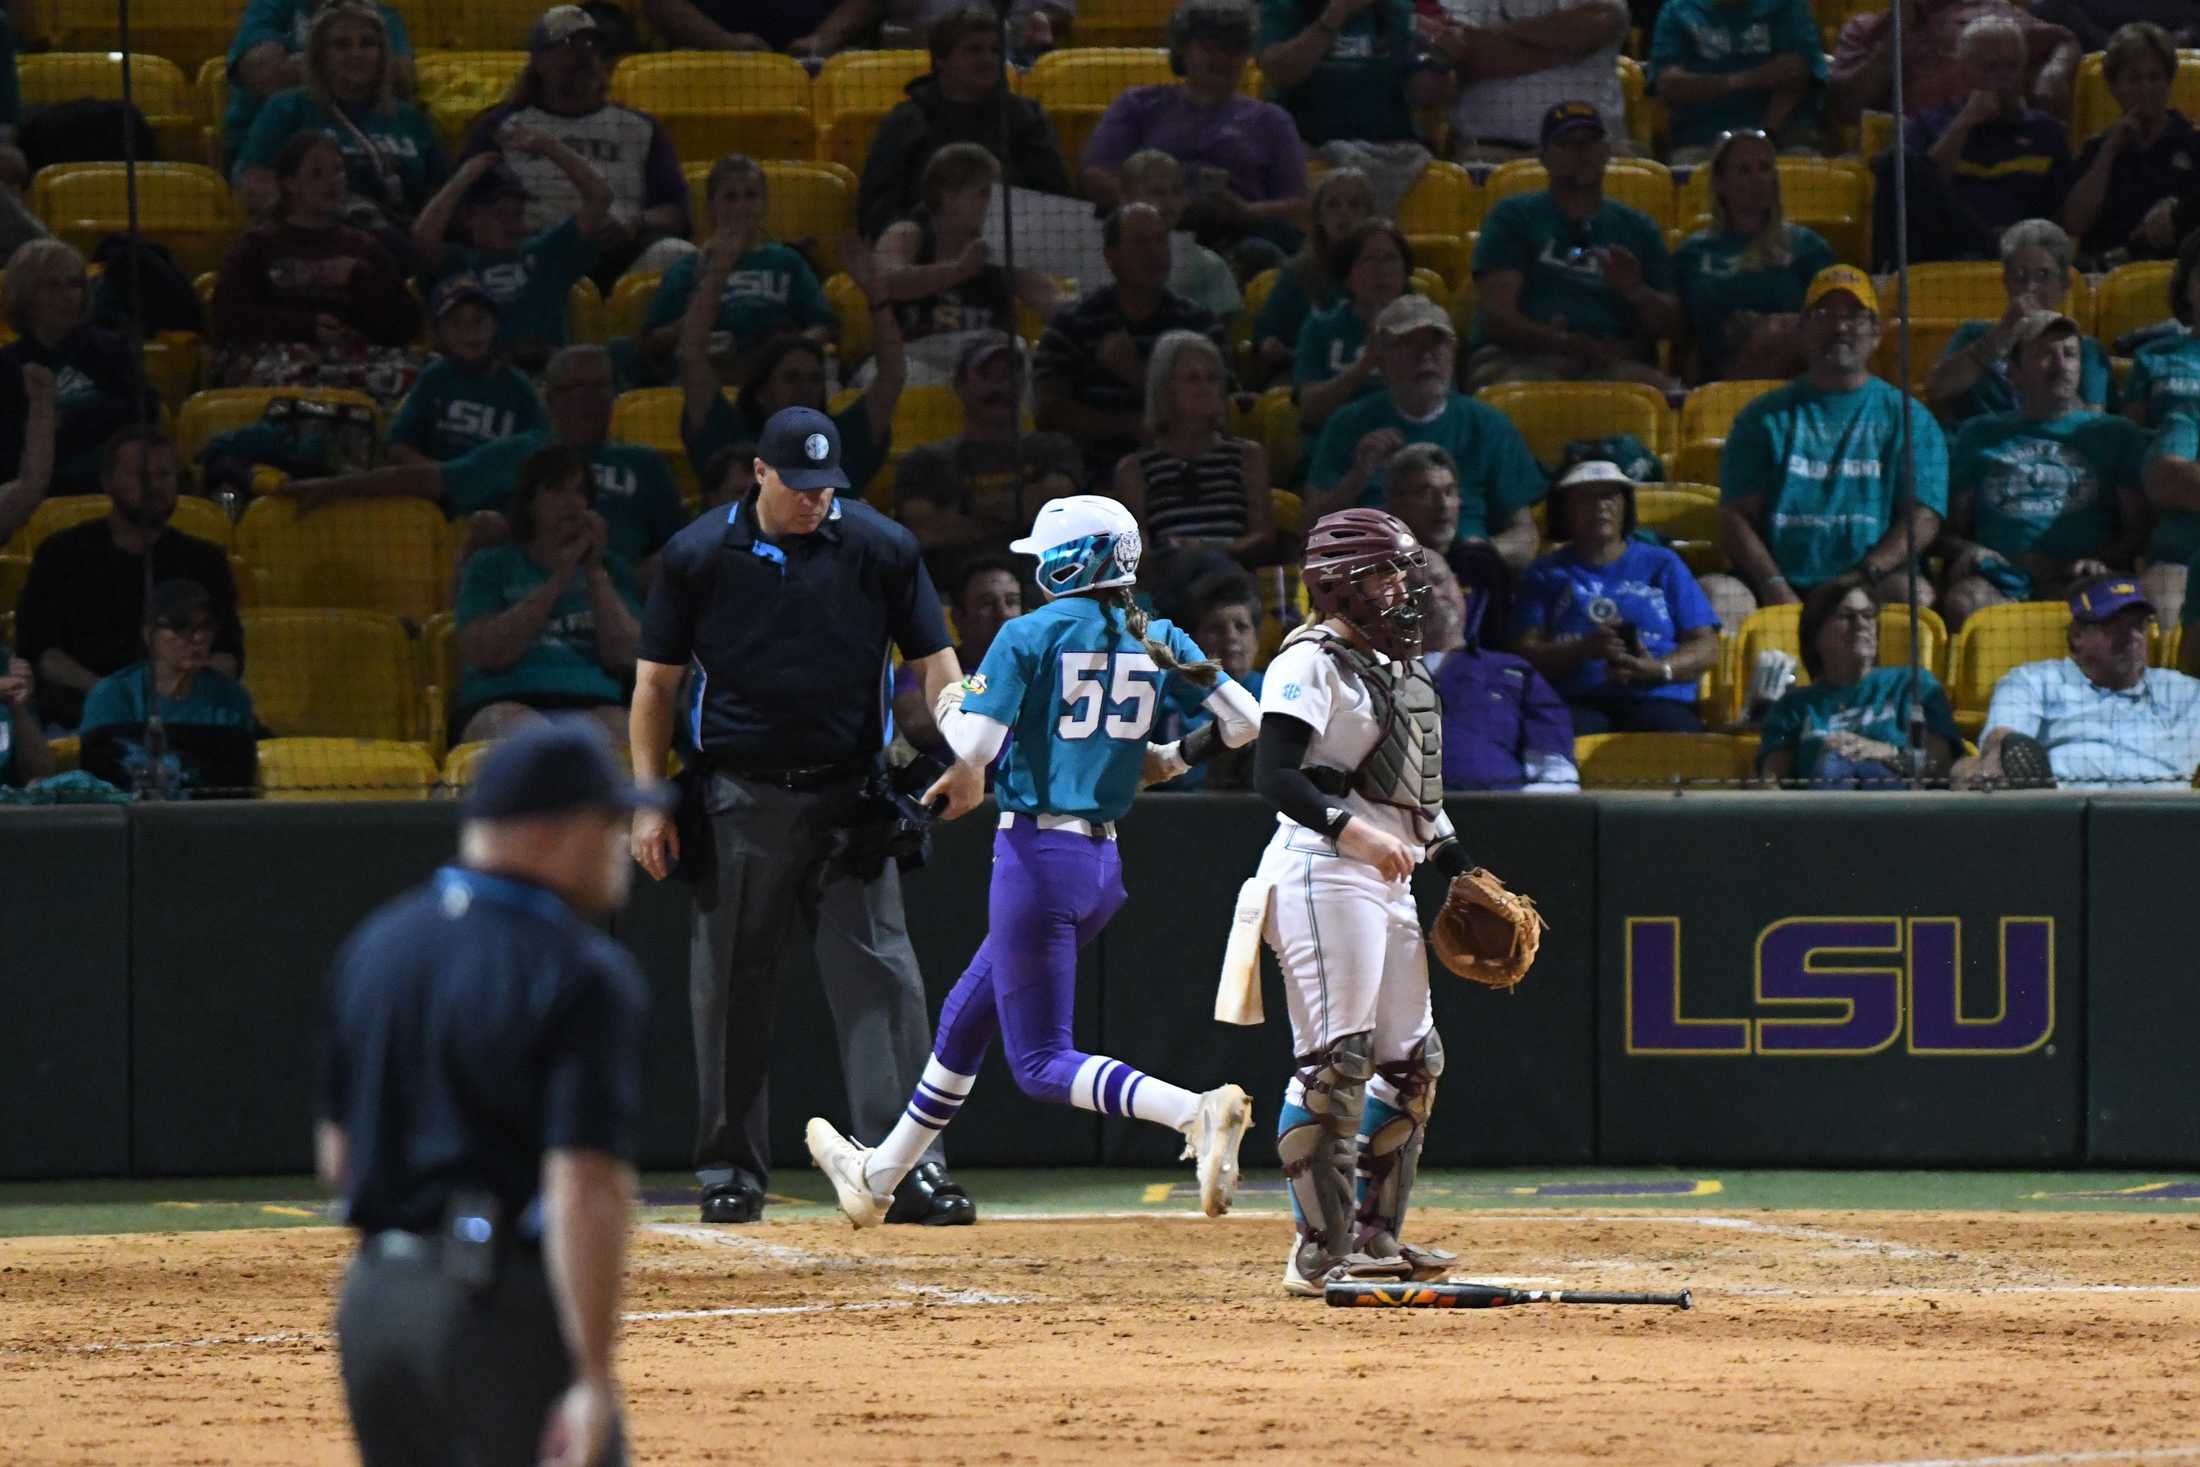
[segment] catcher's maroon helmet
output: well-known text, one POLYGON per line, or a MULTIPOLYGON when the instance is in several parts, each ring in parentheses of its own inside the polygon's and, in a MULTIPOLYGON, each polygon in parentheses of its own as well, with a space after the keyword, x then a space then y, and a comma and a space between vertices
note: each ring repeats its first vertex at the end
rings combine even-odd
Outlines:
POLYGON ((1322 615, 1344 619, 1374 648, 1395 660, 1418 656, 1421 650, 1423 605, 1428 594, 1425 551, 1404 523, 1388 513, 1370 508, 1350 508, 1328 514, 1315 523, 1306 540, 1301 576, 1311 603, 1322 615), (1395 568, 1406 576, 1406 596, 1390 606, 1380 605, 1361 588, 1360 579, 1370 572, 1395 568))

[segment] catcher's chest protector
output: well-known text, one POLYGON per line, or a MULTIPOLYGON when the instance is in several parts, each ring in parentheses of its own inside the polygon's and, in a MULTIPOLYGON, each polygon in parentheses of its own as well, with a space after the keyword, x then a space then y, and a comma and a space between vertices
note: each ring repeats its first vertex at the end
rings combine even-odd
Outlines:
POLYGON ((1420 658, 1379 664, 1334 635, 1322 631, 1319 646, 1367 689, 1384 732, 1372 752, 1352 774, 1352 788, 1372 802, 1414 811, 1426 838, 1433 832, 1442 807, 1441 752, 1441 702, 1432 679, 1420 658))

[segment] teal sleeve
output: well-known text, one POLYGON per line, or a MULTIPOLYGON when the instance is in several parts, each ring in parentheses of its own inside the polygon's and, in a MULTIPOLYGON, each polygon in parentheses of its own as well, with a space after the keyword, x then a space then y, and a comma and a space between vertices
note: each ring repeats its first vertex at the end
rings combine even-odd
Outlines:
POLYGON ((1687 64, 1692 58, 1688 32, 1680 22, 1683 6, 1669 2, 1659 10, 1652 32, 1645 82, 1649 91, 1655 95, 1661 74, 1668 67, 1687 64))
POLYGON ((792 280, 790 305, 795 323, 802 328, 819 326, 832 327, 837 326, 837 316, 823 292, 820 283, 806 261, 795 253, 791 266, 792 280))
POLYGON ((2098 342, 2088 336, 2081 338, 2081 370, 2080 397, 2084 402, 2101 404, 2110 412, 2116 408, 2114 376, 2110 361, 2098 342))
POLYGON ((1526 271, 1534 258, 1534 243, 1522 217, 1522 200, 1517 196, 1500 202, 1488 215, 1473 257, 1471 269, 1475 276, 1498 271, 1526 271))
POLYGON ((1922 708, 1928 729, 1948 739, 1960 754, 1962 737, 1946 692, 1930 672, 1921 671, 1920 678, 1922 708))
POLYGON ((1261 0, 1258 9, 1258 33, 1256 41, 1256 50, 1289 41, 1298 34, 1305 8, 1295 0, 1261 0))
POLYGON ((1754 403, 1738 415, 1723 446, 1720 467, 1721 502, 1730 503, 1754 497, 1774 500, 1780 480, 1780 468, 1765 420, 1766 414, 1754 403))
POLYGON ((677 323, 684 314, 695 287, 697 271, 693 256, 685 256, 667 269, 651 298, 643 323, 645 329, 650 330, 677 323))
POLYGON ((462 626, 499 613, 506 608, 503 592, 505 578, 501 570, 509 546, 475 553, 468 559, 463 572, 454 607, 456 624, 462 626))
MULTIPOLYGON (((2200 456, 2200 418, 2187 411, 2174 411, 2165 418, 2145 457, 2145 463, 2150 464, 2157 460, 2171 458, 2190 460, 2200 456)), ((2195 602, 2200 602, 2200 597, 2194 597, 2195 602)))
POLYGON ((405 22, 401 14, 389 4, 379 6, 390 50, 393 54, 409 56, 413 53, 413 48, 405 22))
POLYGON ((238 151, 237 163, 242 167, 270 168, 284 145, 301 127, 303 119, 313 107, 310 96, 302 90, 280 92, 268 100, 260 110, 238 151))
POLYGON ((455 515, 503 508, 515 486, 519 467, 540 442, 534 434, 496 440, 442 465, 441 474, 446 510, 455 515))
POLYGON ((440 402, 432 403, 428 400, 437 393, 431 375, 423 374, 403 400, 387 434, 389 443, 403 445, 424 453, 429 453, 428 440, 434 424, 440 416, 438 409, 440 402))
POLYGON ((1348 407, 1332 415, 1322 428, 1308 473, 1308 484, 1312 489, 1325 490, 1332 488, 1350 469, 1358 434, 1353 425, 1357 415, 1348 407))
POLYGON ((78 726, 80 732, 131 724, 141 721, 130 704, 120 677, 111 676, 98 681, 87 694, 78 726))
MULTIPOLYGON (((1224 683, 1229 681, 1227 673, 1219 674, 1215 688, 1203 687, 1188 676, 1170 672, 1164 677, 1163 694, 1179 714, 1187 718, 1202 712, 1205 701, 1224 683)), ((1183 629, 1171 623, 1166 628, 1165 643, 1180 662, 1188 665, 1208 660, 1206 655, 1183 629)))
POLYGON ((1675 276, 1671 258, 1662 232, 1653 221, 1643 217, 1639 229, 1640 243, 1637 251, 1644 269, 1645 281, 1649 288, 1661 291, 1671 291, 1674 287, 1675 276))
POLYGON ((1988 333, 1988 323, 1982 320, 1970 320, 1962 323, 1948 340, 1940 360, 1947 360, 1966 350, 1988 333))
MULTIPOLYGON (((1480 442, 1491 503, 1507 517, 1543 499, 1548 491, 1548 477, 1509 418, 1496 410, 1477 404, 1482 410, 1475 435, 1480 442)), ((1505 527, 1494 521, 1488 528, 1494 535, 1505 527)))
POLYGON ((1946 438, 1938 423, 1923 405, 1919 404, 1911 414, 1914 436, 1914 492, 1917 503, 1945 517, 1947 512, 1949 485, 1949 458, 1946 438))
POLYGON ((1829 79, 1830 67, 1812 7, 1804 0, 1789 0, 1779 16, 1774 46, 1775 53, 1788 53, 1802 56, 1808 62, 1813 80, 1821 83, 1829 79))
POLYGON ((1962 425, 1948 451, 1948 483, 1951 500, 1975 493, 1978 485, 1980 451, 1983 445, 1981 431, 1990 421, 1985 418, 1972 418, 1962 425))
POLYGON ((1262 341, 1276 339, 1295 344, 1308 314, 1308 300, 1292 266, 1287 264, 1281 268, 1277 281, 1270 290, 1254 323, 1253 340, 1256 346, 1262 341))
POLYGON ((1321 362, 1321 334, 1313 318, 1309 318, 1298 334, 1294 355, 1292 385, 1295 391, 1328 379, 1321 362))
POLYGON ((1028 639, 1025 629, 1012 621, 997 634, 978 670, 979 690, 967 691, 961 706, 965 712, 982 715, 1013 729, 1031 680, 1037 653, 1023 645, 1028 639))
POLYGON ((261 45, 275 43, 289 49, 291 37, 289 23, 296 7, 295 0, 250 0, 240 21, 238 31, 226 58, 232 74, 237 63, 249 52, 261 45))
MULTIPOLYGON (((1798 226, 1793 231, 1794 255, 1798 273, 1806 284, 1821 271, 1839 262, 1827 241, 1815 231, 1798 226)), ((1815 30, 1812 41, 1815 46, 1815 30)))
POLYGON ((2148 352, 2142 350, 2135 353, 2123 388, 2126 400, 2148 405, 2151 394, 2152 371, 2149 364, 2150 357, 2148 352))

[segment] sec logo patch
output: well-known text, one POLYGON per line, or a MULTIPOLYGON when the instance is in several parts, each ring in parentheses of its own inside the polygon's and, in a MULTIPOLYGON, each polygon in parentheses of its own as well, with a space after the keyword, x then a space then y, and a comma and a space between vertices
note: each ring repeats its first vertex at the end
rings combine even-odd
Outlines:
POLYGON ((1301 693, 1301 688, 1299 684, 1292 682, 1285 685, 1282 691, 1282 697, 1287 701, 1293 701, 1299 698, 1301 693))

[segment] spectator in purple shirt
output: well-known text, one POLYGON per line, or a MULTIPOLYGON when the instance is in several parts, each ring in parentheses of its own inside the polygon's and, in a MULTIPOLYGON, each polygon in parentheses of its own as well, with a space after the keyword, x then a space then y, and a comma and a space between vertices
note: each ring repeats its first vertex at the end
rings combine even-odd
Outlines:
MULTIPOLYGON (((481 114, 470 131, 460 160, 503 149, 500 133, 509 122, 554 140, 592 165, 612 191, 609 218, 597 238, 598 254, 591 276, 606 294, 657 240, 685 243, 689 230, 689 191, 670 139, 652 117, 608 101, 608 77, 594 19, 577 5, 556 5, 535 22, 528 39, 529 59, 506 102, 481 114)), ((526 235, 542 235, 583 210, 581 189, 546 150, 503 159, 527 192, 526 235)), ((648 261, 643 268, 663 268, 669 259, 648 261)))
POLYGON ((1520 657, 1484 648, 1481 636, 1495 593, 1508 575, 1503 560, 1486 543, 1463 546, 1460 559, 1469 569, 1461 578, 1466 604, 1463 644, 1452 651, 1426 654, 1443 707, 1443 787, 1457 791, 1515 790, 1546 791, 1578 789, 1580 780, 1573 758, 1573 732, 1566 707, 1549 684, 1520 657))
MULTIPOLYGON (((1906 150, 1908 253, 1911 262, 1997 258, 2000 232, 2023 219, 2057 216, 2069 181, 2069 150, 2062 122, 2026 104, 2026 37, 2015 18, 1992 14, 1970 22, 1962 32, 1957 53, 1971 89, 1966 97, 1914 116, 1905 126, 1901 146, 1906 150)), ((1893 150, 1872 163, 1877 180, 1873 258, 1890 269, 1894 256, 1893 150)))
POLYGON ((1255 42, 1252 12, 1242 0, 1184 0, 1168 23, 1169 50, 1181 83, 1132 88, 1111 102, 1087 144, 1081 164, 1085 194, 1106 208, 1121 200, 1119 169, 1132 154, 1149 147, 1171 155, 1184 167, 1192 199, 1181 223, 1205 245, 1229 256, 1241 279, 1279 264, 1300 244, 1308 191, 1305 150, 1291 115, 1278 105, 1244 96, 1238 87, 1255 42))

